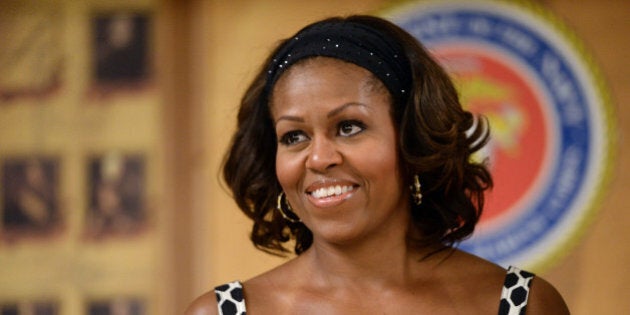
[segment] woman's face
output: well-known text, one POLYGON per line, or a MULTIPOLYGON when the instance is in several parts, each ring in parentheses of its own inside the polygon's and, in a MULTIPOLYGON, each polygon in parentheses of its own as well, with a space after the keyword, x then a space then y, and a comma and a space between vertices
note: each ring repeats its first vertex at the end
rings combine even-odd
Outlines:
POLYGON ((277 177, 293 210, 313 233, 316 241, 320 240, 342 244, 367 238, 382 233, 405 233, 409 218, 408 191, 403 187, 397 150, 396 131, 390 114, 391 100, 386 88, 368 71, 356 65, 330 58, 316 57, 295 65, 280 78, 273 90, 271 110, 278 141, 276 160, 277 177))

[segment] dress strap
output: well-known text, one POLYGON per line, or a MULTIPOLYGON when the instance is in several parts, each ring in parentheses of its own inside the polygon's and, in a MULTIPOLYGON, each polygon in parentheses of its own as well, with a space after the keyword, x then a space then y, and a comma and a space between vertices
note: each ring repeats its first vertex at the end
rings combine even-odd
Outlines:
POLYGON ((216 295, 219 315, 246 315, 245 301, 244 299, 242 285, 239 281, 236 281, 218 286, 214 290, 216 295))
POLYGON ((515 267, 511 266, 508 269, 502 291, 499 311, 499 315, 524 315, 526 310, 531 282, 535 275, 529 272, 521 270, 515 267))

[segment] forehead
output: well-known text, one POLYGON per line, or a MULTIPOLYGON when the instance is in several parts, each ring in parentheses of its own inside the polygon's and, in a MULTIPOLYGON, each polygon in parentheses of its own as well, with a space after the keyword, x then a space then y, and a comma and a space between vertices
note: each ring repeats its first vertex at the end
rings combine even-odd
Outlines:
POLYGON ((391 114, 392 106, 392 97, 382 82, 366 69, 348 62, 326 57, 317 57, 310 60, 306 60, 289 68, 280 78, 274 88, 269 103, 269 107, 272 120, 276 120, 281 116, 305 116, 317 117, 319 113, 331 113, 341 108, 347 108, 347 104, 361 104, 372 113, 385 114, 384 117, 390 117, 387 113, 391 114))
POLYGON ((287 88, 288 82, 286 81, 291 81, 291 84, 308 84, 323 77, 329 80, 335 79, 342 80, 359 85, 361 89, 381 92, 384 91, 389 94, 384 84, 372 73, 368 70, 355 64, 331 57, 316 56, 303 59, 297 62, 284 72, 276 82, 272 89, 272 96, 280 90, 287 88))

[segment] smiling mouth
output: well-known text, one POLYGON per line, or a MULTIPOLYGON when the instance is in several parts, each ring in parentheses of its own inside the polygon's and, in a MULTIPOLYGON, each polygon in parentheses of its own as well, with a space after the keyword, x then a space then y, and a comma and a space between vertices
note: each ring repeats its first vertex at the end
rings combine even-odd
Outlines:
POLYGON ((351 185, 335 185, 337 186, 323 187, 315 190, 310 193, 311 196, 317 199, 321 199, 334 196, 339 196, 348 192, 354 191, 355 187, 351 185))

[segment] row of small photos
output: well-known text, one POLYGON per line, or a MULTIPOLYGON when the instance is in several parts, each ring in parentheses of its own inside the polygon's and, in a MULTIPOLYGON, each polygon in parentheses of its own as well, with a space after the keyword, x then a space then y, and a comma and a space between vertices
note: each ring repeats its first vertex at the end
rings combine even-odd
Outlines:
MULTIPOLYGON (((3 241, 10 242, 34 238, 47 238, 59 234, 64 228, 64 224, 68 211, 64 207, 59 195, 62 172, 60 161, 57 157, 43 156, 24 156, 0 159, 1 193, 1 215, 0 232, 3 241)), ((133 155, 109 154, 87 158, 85 172, 87 186, 85 225, 85 234, 86 238, 99 239, 114 236, 138 234, 146 226, 145 191, 145 158, 141 155, 133 155)))
MULTIPOLYGON (((115 298, 117 299, 99 300, 94 300, 87 302, 84 308, 84 314, 89 315, 143 315, 147 314, 143 300, 138 298, 115 298)), ((6 301, 0 302, 0 315, 58 315, 62 314, 59 302, 54 300, 32 300, 28 301, 6 301)))
MULTIPOLYGON (((61 14, 56 10, 50 12, 43 8, 25 5, 23 10, 19 8, 11 18, 2 21, 3 38, 9 38, 2 43, 4 59, 11 62, 2 62, 4 81, 12 84, 0 84, 0 104, 24 97, 40 97, 50 95, 63 84, 61 74, 68 61, 63 52, 62 31, 61 27, 65 24, 61 14), (34 65, 41 72, 39 76, 25 75, 24 68, 32 69, 34 65), (46 25, 45 32, 35 28, 29 32, 32 26, 46 25), (24 58, 23 56, 44 56, 29 62, 31 58, 24 58), (23 36, 37 32, 33 40, 23 36), (54 69, 54 72, 47 73, 46 69, 54 69)), ((91 47, 85 49, 92 52, 91 61, 93 70, 94 94, 107 94, 116 89, 132 90, 137 87, 146 86, 152 79, 152 50, 151 44, 152 22, 151 13, 147 11, 115 10, 95 13, 90 24, 91 47)))

